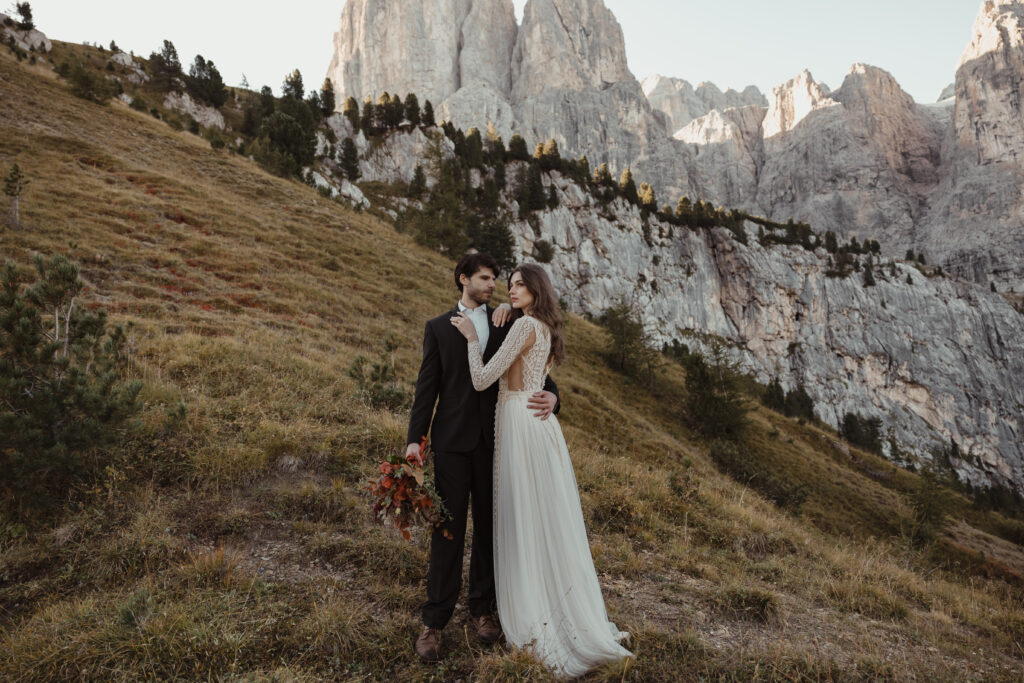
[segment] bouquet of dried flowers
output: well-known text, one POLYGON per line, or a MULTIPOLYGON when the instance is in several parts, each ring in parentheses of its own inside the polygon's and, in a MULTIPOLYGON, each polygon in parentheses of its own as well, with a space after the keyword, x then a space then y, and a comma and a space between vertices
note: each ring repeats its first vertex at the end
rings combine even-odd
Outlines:
MULTIPOLYGON (((369 483, 368 488, 374 499, 373 511, 375 518, 385 524, 390 520, 393 527, 399 530, 406 540, 412 538, 408 528, 415 523, 440 527, 450 516, 438 494, 432 480, 422 465, 407 457, 403 453, 391 456, 378 466, 380 477, 369 483)), ((420 462, 425 462, 428 451, 426 436, 422 438, 420 449, 420 462)), ((451 538, 450 532, 443 530, 444 536, 451 538)))

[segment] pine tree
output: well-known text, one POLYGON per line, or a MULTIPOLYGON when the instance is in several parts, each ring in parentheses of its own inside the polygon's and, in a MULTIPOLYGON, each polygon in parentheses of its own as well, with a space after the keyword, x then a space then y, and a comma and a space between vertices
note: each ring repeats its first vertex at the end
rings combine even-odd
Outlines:
POLYGON ((786 408, 785 393, 777 377, 774 377, 766 387, 761 397, 761 402, 770 409, 780 413, 785 413, 786 408))
POLYGON ((360 119, 359 106, 355 98, 350 96, 345 101, 343 108, 343 114, 350 124, 353 130, 353 133, 358 133, 360 129, 360 119))
POLYGON ((189 76, 185 79, 187 90, 192 97, 205 102, 216 108, 223 106, 227 100, 228 94, 220 73, 212 61, 205 60, 202 55, 197 55, 189 71, 189 76))
POLYGON ((35 261, 37 281, 22 289, 15 264, 7 262, 0 291, 0 489, 13 494, 17 503, 60 499, 72 477, 90 468, 104 452, 97 448, 114 440, 117 427, 140 408, 136 400, 142 384, 121 382, 126 337, 121 327, 108 328, 104 311, 91 312, 77 301, 83 287, 77 268, 63 256, 54 256, 48 263, 39 255, 35 261))
POLYGON ((393 129, 399 127, 402 123, 405 113, 405 109, 402 101, 398 94, 393 94, 387 104, 388 122, 388 126, 393 129))
POLYGON ((533 211, 543 210, 546 204, 547 195, 544 190, 540 167, 535 164, 531 164, 527 176, 527 204, 528 210, 533 211))
POLYGON ((35 29, 32 10, 28 2, 20 2, 15 4, 15 9, 20 18, 18 25, 18 29, 26 31, 35 29))
POLYGON ((422 125, 428 127, 432 127, 436 125, 433 105, 430 100, 426 100, 423 106, 422 115, 422 125))
POLYGON ((737 440, 741 438, 749 422, 746 416, 747 406, 740 392, 740 371, 737 363, 727 359, 721 343, 713 342, 710 354, 706 357, 700 353, 689 354, 683 361, 686 372, 685 384, 687 393, 684 403, 687 418, 692 426, 704 437, 737 440))
POLYGON ((787 416, 801 418, 809 420, 814 420, 814 407, 813 400, 807 392, 802 384, 798 384, 797 388, 785 395, 785 402, 784 411, 787 416))
POLYGON ((418 99, 415 93, 408 93, 404 103, 404 118, 414 127, 418 127, 421 122, 421 111, 418 99))
POLYGON ((835 253, 838 249, 838 245, 836 236, 833 231, 830 230, 825 233, 825 249, 830 253, 835 253))
POLYGON ((516 160, 525 161, 530 158, 529 157, 525 140, 522 136, 517 133, 510 138, 508 150, 511 158, 516 160))
POLYGON ((603 186, 611 186, 613 183, 612 177, 607 163, 601 163, 597 170, 594 172, 593 179, 594 184, 600 187, 603 186))
POLYGON ((683 196, 678 200, 675 212, 675 218, 681 223, 688 224, 692 215, 692 208, 690 200, 687 196, 683 196))
MULTIPOLYGON (((341 157, 340 164, 343 172, 346 178, 353 182, 359 179, 360 175, 358 152, 354 143, 350 137, 346 137, 342 142, 341 157)), ((418 165, 417 167, 422 174, 422 169, 418 165)))
POLYGON ((641 208, 651 212, 657 212, 657 204, 654 189, 648 182, 642 182, 638 192, 638 196, 641 208))
POLYGON ((9 173, 4 179, 4 194, 12 198, 9 223, 12 228, 16 229, 20 228, 20 212, 19 208, 20 196, 29 181, 24 176, 18 164, 15 161, 9 173))
POLYGON ((481 168, 483 165, 483 147, 482 138, 480 132, 475 126, 469 129, 466 135, 464 151, 464 160, 468 168, 481 168))
POLYGON ((547 201, 547 208, 552 209, 556 208, 559 204, 559 202, 554 183, 549 186, 547 201))
POLYGON ((426 188, 426 179, 424 171, 421 165, 417 165, 414 170, 413 178, 409 185, 408 194, 409 198, 419 199, 422 195, 426 188))
POLYGON ((581 155, 572 163, 572 175, 574 179, 580 187, 585 187, 591 178, 591 172, 589 162, 585 155, 581 155))
POLYGON ((159 90, 165 92, 178 89, 177 80, 182 77, 182 69, 176 48, 171 41, 164 40, 162 50, 158 53, 151 53, 149 60, 152 73, 152 84, 159 90))
POLYGON ((332 81, 326 77, 321 87, 320 94, 320 106, 323 117, 329 117, 335 112, 336 104, 336 95, 332 81))
POLYGON ((639 200, 637 188, 632 176, 631 170, 627 167, 622 173, 620 177, 619 188, 621 193, 627 201, 633 204, 638 204, 639 200))
POLYGON ((541 154, 539 160, 543 169, 548 171, 553 170, 557 170, 561 168, 561 159, 557 143, 553 138, 547 140, 540 148, 541 154))
POLYGON ((504 143, 493 122, 494 121, 488 121, 485 144, 485 153, 486 161, 497 169, 500 165, 504 174, 505 147, 504 143))
POLYGON ((606 360, 611 367, 648 385, 654 382, 657 359, 657 355, 651 346, 651 342, 636 307, 623 296, 600 316, 600 322, 610 336, 609 344, 604 354, 606 360))
POLYGON ((300 101, 304 99, 305 93, 302 75, 298 69, 296 69, 286 76, 282 86, 282 97, 287 98, 292 98, 300 101))
POLYGON ((863 276, 863 286, 866 287, 875 286, 876 282, 873 273, 873 269, 872 264, 870 260, 864 265, 863 276))
POLYGON ((376 108, 370 98, 366 98, 363 103, 360 121, 361 121, 361 129, 367 137, 377 134, 378 126, 378 114, 376 108))

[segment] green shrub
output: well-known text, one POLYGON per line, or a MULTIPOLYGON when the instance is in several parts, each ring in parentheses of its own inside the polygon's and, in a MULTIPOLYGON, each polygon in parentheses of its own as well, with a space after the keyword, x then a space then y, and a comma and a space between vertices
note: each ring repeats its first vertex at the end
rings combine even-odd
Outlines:
POLYGON ((651 346, 650 340, 633 304, 622 297, 618 303, 605 311, 600 318, 600 322, 610 334, 610 342, 604 355, 610 366, 617 370, 648 384, 653 383, 656 369, 657 357, 651 346))
POLYGON ((839 431, 840 435, 849 442, 866 450, 881 455, 882 453, 882 423, 879 417, 866 418, 853 412, 847 412, 842 420, 839 431))
POLYGON ((7 262, 0 302, 0 486, 18 508, 43 492, 59 493, 75 476, 82 474, 99 459, 97 451, 112 440, 121 424, 139 409, 136 399, 141 388, 141 382, 122 383, 121 378, 126 337, 121 327, 108 328, 105 311, 88 311, 76 299, 83 287, 77 268, 63 256, 56 256, 47 264, 40 255, 35 262, 38 280, 29 287, 20 286, 16 265, 7 262))
POLYGON ((543 263, 549 263, 553 260, 554 254, 554 247, 548 240, 538 240, 534 245, 534 255, 538 262, 543 263))
POLYGON ((394 356, 394 352, 398 347, 398 339, 392 334, 388 334, 384 340, 384 348, 378 360, 373 362, 361 355, 356 358, 349 370, 349 375, 357 382, 361 397, 372 407, 398 411, 407 408, 411 403, 411 394, 398 385, 394 356))
POLYGON ((781 508, 795 511, 805 502, 808 494, 807 487, 802 484, 790 482, 773 474, 749 453, 736 444, 725 440, 717 439, 711 443, 709 454, 710 458, 720 470, 738 482, 756 490, 781 508))
POLYGON ((746 401, 741 396, 739 383, 740 375, 737 364, 727 359, 722 344, 714 342, 708 358, 700 353, 689 353, 682 361, 687 374, 685 382, 687 393, 684 404, 687 419, 692 427, 704 437, 737 440, 741 437, 748 424, 746 401))
POLYGON ((113 95, 113 89, 110 82, 102 75, 84 67, 79 62, 70 68, 67 78, 73 94, 80 98, 99 103, 106 103, 113 95))

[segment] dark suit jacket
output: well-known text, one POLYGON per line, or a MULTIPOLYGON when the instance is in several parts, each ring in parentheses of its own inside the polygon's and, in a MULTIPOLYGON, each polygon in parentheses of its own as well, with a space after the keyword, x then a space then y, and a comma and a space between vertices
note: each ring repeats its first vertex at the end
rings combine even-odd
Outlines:
MULTIPOLYGON (((458 306, 428 321, 425 326, 422 363, 417 380, 406 443, 418 443, 429 431, 433 450, 445 452, 468 452, 474 449, 482 438, 493 447, 494 433, 494 419, 498 390, 498 382, 479 393, 473 388, 468 359, 467 340, 450 322, 450 318, 458 312, 458 306)), ((511 325, 496 329, 492 321, 493 308, 487 306, 489 336, 483 359, 485 364, 501 346, 511 325)), ((543 388, 558 395, 557 387, 548 375, 543 388)), ((554 408, 557 414, 561 403, 554 408)))

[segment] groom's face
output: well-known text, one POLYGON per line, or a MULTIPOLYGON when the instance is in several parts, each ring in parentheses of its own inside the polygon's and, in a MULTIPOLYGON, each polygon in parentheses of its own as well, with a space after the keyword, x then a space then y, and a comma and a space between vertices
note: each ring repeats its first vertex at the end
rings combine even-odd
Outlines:
POLYGON ((463 294, 480 306, 490 301, 495 285, 495 274, 490 268, 484 267, 468 278, 464 274, 460 279, 463 285, 463 294))

